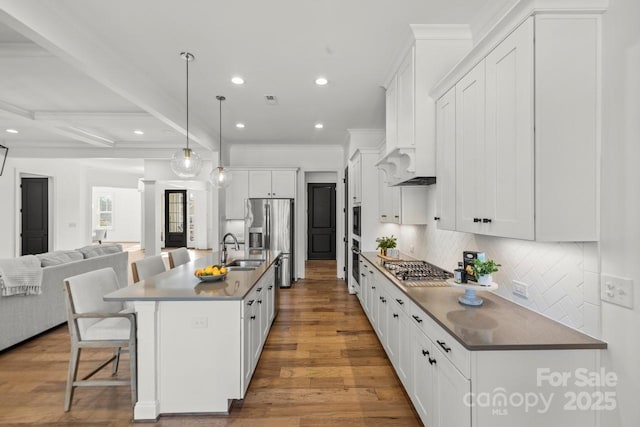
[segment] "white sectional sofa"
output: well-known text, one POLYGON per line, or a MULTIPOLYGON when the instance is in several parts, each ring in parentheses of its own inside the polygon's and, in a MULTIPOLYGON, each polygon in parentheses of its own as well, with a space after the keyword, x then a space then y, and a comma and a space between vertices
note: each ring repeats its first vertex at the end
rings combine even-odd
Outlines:
POLYGON ((112 245, 92 245, 72 251, 56 252, 39 256, 44 266, 62 260, 60 264, 43 267, 42 290, 41 295, 19 296, 0 296, 0 351, 36 335, 67 321, 64 291, 64 279, 79 274, 111 266, 115 271, 121 286, 128 286, 127 264, 128 260, 128 253, 122 250, 121 246, 117 245, 117 249, 112 245), (83 258, 78 260, 68 261, 80 257, 70 252, 78 252, 83 258))

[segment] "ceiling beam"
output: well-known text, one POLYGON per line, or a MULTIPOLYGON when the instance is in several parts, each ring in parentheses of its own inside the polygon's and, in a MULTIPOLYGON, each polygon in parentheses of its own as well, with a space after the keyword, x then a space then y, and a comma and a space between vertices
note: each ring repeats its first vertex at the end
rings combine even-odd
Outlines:
MULTIPOLYGON (((72 14, 66 13, 65 6, 61 4, 36 3, 21 1, 5 1, 0 12, 0 21, 78 69, 180 133, 186 136, 186 131, 181 124, 184 120, 184 104, 173 98, 161 87, 120 55, 88 31, 84 23, 73 21, 72 14)), ((193 116, 190 125, 190 140, 209 150, 215 149, 218 143, 216 138, 208 133, 209 125, 193 116)))

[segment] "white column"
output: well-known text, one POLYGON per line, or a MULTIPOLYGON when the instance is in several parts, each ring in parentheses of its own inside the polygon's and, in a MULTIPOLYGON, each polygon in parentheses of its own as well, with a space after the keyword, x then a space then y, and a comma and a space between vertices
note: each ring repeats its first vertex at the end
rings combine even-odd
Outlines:
POLYGON ((157 319, 157 313, 158 303, 155 301, 136 301, 135 306, 137 325, 137 392, 138 398, 134 408, 134 420, 154 420, 158 418, 160 411, 157 380, 158 376, 158 362, 156 350, 158 346, 157 319))
POLYGON ((143 224, 143 230, 142 245, 145 250, 145 256, 151 256, 161 254, 160 241, 158 234, 159 232, 159 215, 157 207, 157 189, 155 180, 141 180, 144 186, 143 209, 144 215, 143 224))

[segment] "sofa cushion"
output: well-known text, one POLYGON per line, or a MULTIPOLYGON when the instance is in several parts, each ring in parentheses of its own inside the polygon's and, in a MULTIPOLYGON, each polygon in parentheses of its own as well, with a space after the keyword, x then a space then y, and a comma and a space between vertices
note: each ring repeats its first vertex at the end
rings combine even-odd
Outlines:
POLYGON ((40 261, 42 267, 52 266, 80 260, 84 259, 84 255, 78 251, 68 250, 59 250, 36 255, 40 261))
POLYGON ((76 249, 77 251, 82 253, 85 259, 90 258, 96 257, 104 255, 122 252, 123 248, 121 244, 103 244, 99 245, 91 245, 76 249))

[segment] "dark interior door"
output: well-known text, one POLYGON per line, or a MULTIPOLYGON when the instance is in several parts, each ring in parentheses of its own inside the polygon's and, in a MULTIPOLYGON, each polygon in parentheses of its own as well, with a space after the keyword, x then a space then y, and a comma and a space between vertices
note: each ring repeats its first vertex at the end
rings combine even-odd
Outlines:
POLYGON ((336 234, 335 193, 336 187, 335 183, 328 183, 314 184, 312 183, 308 185, 308 249, 307 258, 311 260, 316 259, 332 260, 336 259, 336 234))
POLYGON ((350 253, 348 240, 349 222, 348 208, 349 204, 349 194, 348 187, 349 189, 348 172, 348 167, 346 167, 344 173, 344 206, 343 210, 344 218, 344 235, 343 239, 344 247, 344 265, 343 269, 344 273, 344 280, 348 283, 348 279, 349 253, 350 253))
POLYGON ((21 178, 21 185, 21 255, 38 254, 43 253, 48 251, 48 178, 21 178))
POLYGON ((165 247, 186 247, 187 238, 186 227, 186 190, 165 190, 165 247))

